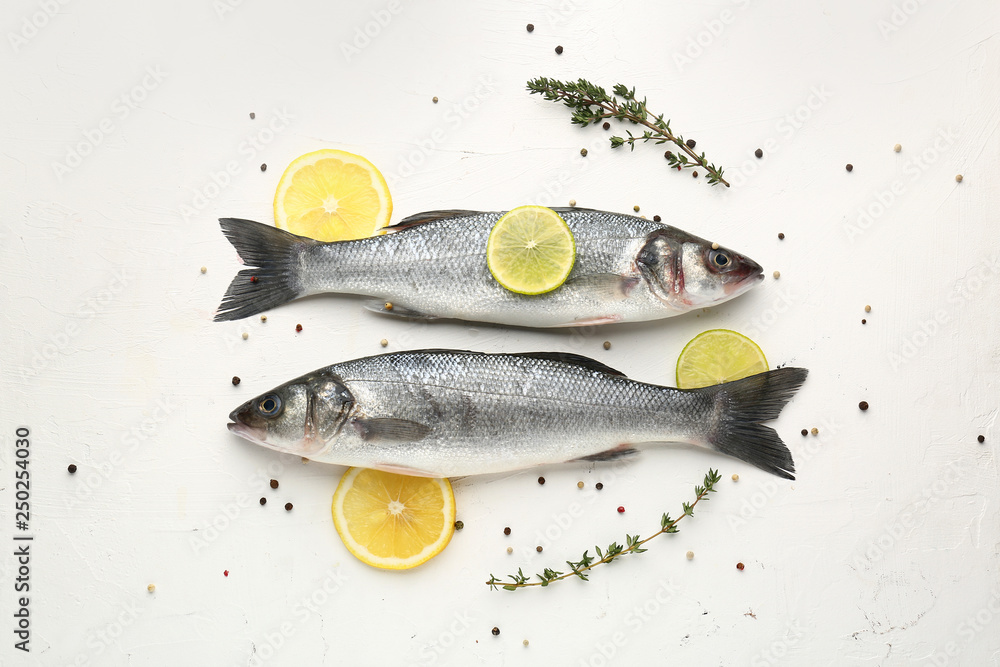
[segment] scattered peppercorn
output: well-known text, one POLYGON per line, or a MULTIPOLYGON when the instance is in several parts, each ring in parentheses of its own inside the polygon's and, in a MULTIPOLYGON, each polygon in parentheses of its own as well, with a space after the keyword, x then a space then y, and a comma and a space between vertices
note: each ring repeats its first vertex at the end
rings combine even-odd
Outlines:
POLYGON ((560 45, 555 47, 555 52, 558 54, 562 54, 563 52, 563 47, 560 45))
POLYGON ((692 551, 687 551, 686 553, 686 557, 688 560, 692 560, 694 557, 694 552, 692 551))
POLYGON ((866 319, 863 318, 861 321, 861 322, 864 326, 866 323, 866 319))
POLYGON ((262 497, 259 499, 259 503, 261 506, 266 505, 267 501, 266 497, 262 497))
POLYGON ((870 305, 866 305, 864 309, 866 313, 867 312, 871 312, 871 307, 870 305))
POLYGON ((580 489, 584 488, 584 486, 585 486, 583 481, 578 481, 577 486, 580 489))
POLYGON ((540 545, 538 546, 536 546, 536 552, 541 552, 543 551, 543 547, 540 545))
POLYGON ((963 180, 963 175, 961 174, 959 174, 955 176, 956 183, 957 182, 961 183, 963 180))
POLYGON ((894 152, 900 152, 902 147, 901 148, 901 144, 897 143, 898 144, 895 144, 893 148, 894 152))
POLYGON ((742 562, 738 562, 736 566, 738 570, 743 571, 745 566, 742 562))
POLYGON ((287 503, 286 503, 284 507, 286 511, 291 511, 293 508, 293 504, 289 502, 287 503))
POLYGON ((511 528, 509 527, 505 527, 503 533, 504 531, 504 534, 509 536, 511 533, 511 528))
POLYGON ((818 435, 819 431, 818 428, 814 427, 810 431, 813 436, 814 436, 818 435))
POLYGON ((785 237, 784 233, 780 233, 779 231, 778 236, 779 240, 783 240, 785 237))
POLYGON ((611 127, 609 122, 605 121, 602 126, 604 130, 608 130, 611 127))
POLYGON ((224 570, 224 576, 227 577, 229 576, 229 572, 228 570, 224 570))
POLYGON ((808 434, 808 430, 806 429, 802 429, 801 431, 801 435, 803 436, 807 436, 808 434))
POLYGON ((610 341, 605 341, 603 344, 603 348, 608 351, 611 347, 611 345, 610 341))
POLYGON ((581 156, 587 157, 588 151, 586 148, 582 148, 580 151, 581 156))
POLYGON ((664 154, 665 159, 669 159, 667 160, 673 159, 674 155, 671 151, 667 150, 664 154))
POLYGON ((714 250, 718 250, 720 246, 719 245, 717 242, 713 242, 711 245, 712 249, 714 250))
POLYGON ((625 512, 625 510, 624 506, 620 506, 617 508, 617 512, 620 514, 625 512))
POLYGON ((267 168, 267 167, 266 163, 262 163, 260 166, 260 170, 263 172, 265 172, 267 168))
POLYGON ((301 332, 302 330, 302 326, 301 324, 297 324, 295 328, 296 332, 301 332))
POLYGON ((260 316, 260 320, 262 323, 266 323, 267 319, 267 317, 266 315, 262 315, 260 316))
POLYGON ((779 279, 780 277, 780 271, 775 270, 773 273, 773 278, 775 279, 779 279))
POLYGON ((492 634, 497 637, 500 633, 500 631, 498 627, 494 627, 492 630, 492 634))
POLYGON ((507 552, 508 554, 512 554, 513 552, 513 548, 511 547, 507 547, 507 552))
POLYGON ((383 347, 387 347, 388 343, 388 340, 386 339, 381 339, 380 344, 383 347))
POLYGON ((576 201, 575 199, 571 199, 570 201, 569 199, 569 206, 571 207, 575 207, 576 205, 576 201))
POLYGON ((150 593, 154 593, 156 588, 154 584, 150 583, 147 587, 147 591, 150 593))
POLYGON ((527 33, 528 32, 533 32, 534 28, 534 25, 530 23, 526 26, 527 33))
POLYGON ((537 481, 539 485, 544 485, 545 483, 545 478, 540 476, 537 481))
POLYGON ((251 120, 254 119, 255 119, 255 114, 254 112, 250 112, 249 116, 251 120))
POLYGON ((77 466, 74 464, 69 464, 67 469, 70 474, 75 474, 77 470, 77 466))
POLYGON ((238 376, 233 376, 232 381, 232 385, 236 386, 240 384, 241 380, 238 376))
POLYGON ((270 479, 270 488, 274 489, 278 488, 279 484, 278 480, 274 479, 270 479))
POLYGON ((432 99, 433 104, 437 104, 439 101, 438 97, 436 96, 435 95, 432 99))
POLYGON ((763 154, 763 150, 759 148, 755 150, 755 157, 759 159, 762 158, 763 154))
POLYGON ((207 272, 207 267, 203 266, 202 266, 200 270, 201 273, 204 274, 207 272))
POLYGON ((603 483, 599 482, 597 483, 596 483, 595 487, 598 491, 602 490, 604 486, 603 483))
POLYGON ((255 275, 250 277, 250 282, 253 283, 257 283, 258 281, 258 277, 255 275))
POLYGON ((985 439, 986 438, 982 435, 979 435, 977 439, 979 443, 984 443, 985 439))
POLYGON ((661 222, 661 216, 655 214, 653 218, 654 222, 661 222))
POLYGON ((697 171, 693 171, 692 174, 693 177, 696 178, 698 177, 698 173, 697 171))
POLYGON ((731 476, 733 482, 735 482, 739 480, 739 475, 735 473, 731 476))
POLYGON ((456 520, 458 521, 455 521, 454 526, 456 530, 462 530, 464 527, 464 522, 460 520, 456 520))
POLYGON ((243 340, 247 340, 249 337, 249 333, 247 332, 243 332, 242 334, 242 338, 243 340))
POLYGON ((640 210, 640 206, 638 205, 634 205, 633 208, 634 212, 639 212, 640 210))
POLYGON ((522 643, 524 644, 522 645, 526 647, 529 645, 529 641, 528 639, 524 639, 522 643))
POLYGON ((849 172, 853 171, 853 165, 849 163, 846 166, 846 170, 849 172))
POLYGON ((391 302, 387 302, 384 304, 384 308, 387 310, 391 311, 393 309, 393 305, 391 302))
POLYGON ((869 405, 867 401, 863 401, 859 402, 859 409, 863 411, 867 411, 869 407, 869 405))
POLYGON ((688 139, 685 143, 686 143, 687 147, 693 149, 696 145, 696 141, 692 139, 688 139))

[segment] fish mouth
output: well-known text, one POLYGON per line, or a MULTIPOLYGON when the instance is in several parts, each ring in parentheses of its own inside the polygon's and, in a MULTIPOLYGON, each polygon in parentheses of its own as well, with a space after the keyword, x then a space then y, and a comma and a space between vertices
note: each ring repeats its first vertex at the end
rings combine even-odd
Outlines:
POLYGON ((227 429, 243 438, 248 440, 256 444, 265 445, 266 447, 266 444, 258 435, 256 430, 240 422, 236 421, 234 417, 235 412, 229 416, 235 421, 227 424, 227 429))

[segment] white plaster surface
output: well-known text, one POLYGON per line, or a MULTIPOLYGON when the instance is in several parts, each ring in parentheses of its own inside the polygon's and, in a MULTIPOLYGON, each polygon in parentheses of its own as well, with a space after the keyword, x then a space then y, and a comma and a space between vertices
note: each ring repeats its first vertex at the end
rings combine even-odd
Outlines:
POLYGON ((0 663, 7 665, 845 665, 1000 665, 1000 502, 998 498, 998 185, 1000 166, 1000 7, 991 0, 792 2, 337 2, 266 3, 261 0, 146 3, 15 0, 4 4, 0 112, 0 370, 0 663), (282 459, 227 432, 226 414, 250 396, 318 366, 382 351, 446 346, 491 351, 560 350, 588 354, 644 381, 671 384, 676 356, 690 337, 714 326, 738 329, 758 340, 772 363, 808 366, 810 379, 775 425, 795 454, 799 479, 789 483, 718 455, 686 448, 657 448, 624 467, 578 464, 454 483, 462 530, 438 558, 406 574, 372 570, 348 554, 333 528, 328 507, 342 468, 282 459), (769 279, 733 303, 671 320, 588 331, 529 331, 451 323, 419 325, 366 313, 352 298, 311 298, 235 324, 210 319, 238 264, 215 219, 224 215, 270 221, 273 190, 286 163, 323 146, 362 153, 390 178, 396 219, 423 210, 454 207, 495 210, 531 202, 658 214, 668 222, 746 252, 765 266, 769 279), (632 85, 726 171, 734 187, 717 189, 666 169, 662 146, 612 151, 603 129, 571 127, 566 110, 524 92, 525 80, 539 75, 632 85), (718 493, 672 536, 650 542, 648 553, 595 570, 592 580, 512 593, 487 590, 487 575, 557 566, 593 545, 656 529, 661 512, 676 513, 710 466, 725 475, 718 493), (31 534, 30 654, 15 650, 15 534, 31 534), (30 428, 31 516, 28 532, 14 529, 15 428, 30 428), (377 35, 347 50, 366 29, 377 35))

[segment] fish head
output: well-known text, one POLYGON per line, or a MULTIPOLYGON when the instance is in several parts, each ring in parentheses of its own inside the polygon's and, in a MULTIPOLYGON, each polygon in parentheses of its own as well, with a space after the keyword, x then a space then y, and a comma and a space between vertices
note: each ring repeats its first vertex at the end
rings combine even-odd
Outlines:
POLYGON ((745 255, 674 228, 666 227, 648 235, 635 260, 637 267, 652 292, 671 307, 682 310, 714 305, 738 296, 763 280, 762 267, 745 255))
POLYGON ((354 397, 338 375, 324 369, 295 379, 256 397, 236 408, 229 416, 231 422, 227 426, 229 430, 250 441, 276 451, 306 457, 315 456, 324 452, 345 423, 354 404, 354 397))

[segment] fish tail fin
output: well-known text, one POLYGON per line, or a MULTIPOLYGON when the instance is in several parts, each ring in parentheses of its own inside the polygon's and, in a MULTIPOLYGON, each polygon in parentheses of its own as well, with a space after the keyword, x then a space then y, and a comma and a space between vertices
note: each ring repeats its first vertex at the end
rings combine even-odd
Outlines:
POLYGON ((709 446, 722 453, 732 456, 785 479, 795 479, 792 454, 774 429, 759 423, 777 418, 780 412, 803 383, 808 373, 807 369, 787 367, 758 374, 736 381, 697 390, 705 393, 711 397, 718 416, 706 435, 709 446))
POLYGON ((297 236, 283 230, 253 221, 233 218, 224 218, 219 220, 222 231, 233 245, 245 265, 252 268, 242 269, 233 279, 226 292, 214 317, 214 321, 226 321, 240 319, 265 311, 304 295, 305 291, 298 273, 298 257, 303 248, 320 243, 313 240, 297 236))

